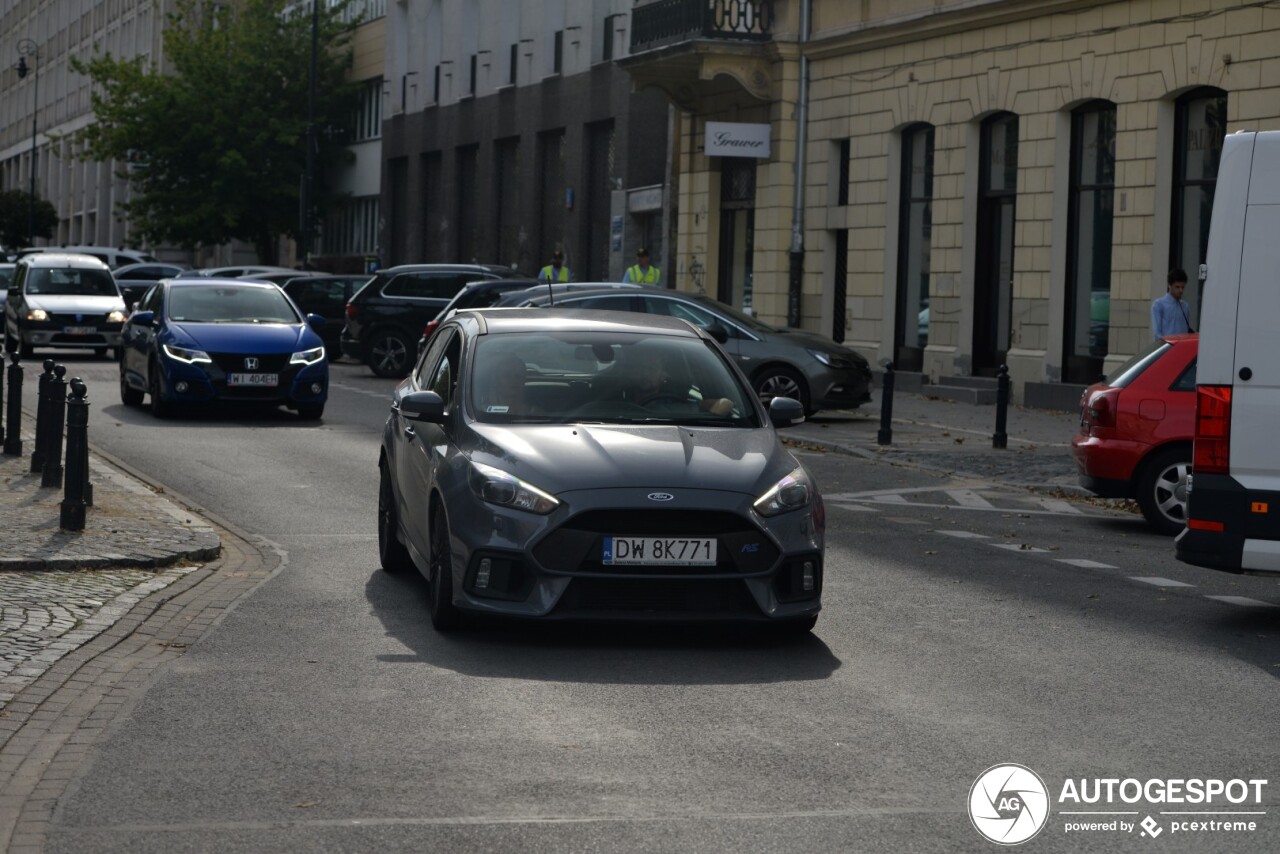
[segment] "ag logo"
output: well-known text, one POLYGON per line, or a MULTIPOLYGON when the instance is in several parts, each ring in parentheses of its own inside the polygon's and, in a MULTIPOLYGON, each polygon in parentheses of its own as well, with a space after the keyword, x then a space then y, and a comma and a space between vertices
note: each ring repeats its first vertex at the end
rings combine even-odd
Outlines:
POLYGON ((1015 845, 1033 838, 1046 824, 1049 813, 1049 799, 1047 789, 1042 779, 1031 769, 1015 764, 1001 764, 989 768, 976 779, 970 791, 968 807, 971 820, 975 828, 990 841, 1004 845, 1015 845))

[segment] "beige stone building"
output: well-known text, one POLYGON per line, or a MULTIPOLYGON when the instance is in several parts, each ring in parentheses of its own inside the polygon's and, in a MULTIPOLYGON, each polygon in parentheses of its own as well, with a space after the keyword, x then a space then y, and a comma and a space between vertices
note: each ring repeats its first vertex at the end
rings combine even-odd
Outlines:
POLYGON ((1280 7, 1244 0, 689 0, 684 31, 669 24, 681 0, 662 0, 636 8, 628 68, 638 86, 659 85, 680 109, 677 288, 705 290, 771 321, 822 331, 876 358, 932 379, 992 376, 1007 363, 1017 401, 1070 407, 1079 388, 1150 343, 1150 302, 1164 292, 1168 270, 1179 266, 1189 273, 1188 302, 1193 327, 1202 297, 1198 283, 1222 137, 1231 130, 1280 128, 1280 7), (767 156, 743 141, 737 150, 716 147, 724 140, 761 134, 767 126, 767 156))

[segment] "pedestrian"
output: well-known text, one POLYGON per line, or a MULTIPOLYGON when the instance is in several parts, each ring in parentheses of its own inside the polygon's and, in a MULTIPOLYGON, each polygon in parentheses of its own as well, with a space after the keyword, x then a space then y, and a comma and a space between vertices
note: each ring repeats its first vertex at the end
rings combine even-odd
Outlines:
POLYGON ((1151 322, 1153 339, 1158 340, 1167 335, 1192 332, 1187 305, 1182 299, 1187 283, 1187 273, 1178 267, 1167 273, 1167 294, 1151 302, 1151 322))
POLYGON ((539 272, 537 278, 540 283, 566 283, 572 280, 568 267, 563 264, 563 253, 558 249, 553 252, 551 264, 543 267, 539 272))
POLYGON ((661 278, 661 271, 655 266, 651 266, 648 250, 642 247, 637 252, 637 263, 627 269, 622 280, 625 283, 656 285, 660 284, 661 278))

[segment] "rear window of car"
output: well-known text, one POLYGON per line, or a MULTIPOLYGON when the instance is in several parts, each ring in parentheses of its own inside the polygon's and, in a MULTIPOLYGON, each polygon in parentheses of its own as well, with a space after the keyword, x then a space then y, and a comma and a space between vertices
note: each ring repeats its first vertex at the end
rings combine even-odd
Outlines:
POLYGON ((383 290, 384 295, 390 297, 402 297, 432 299, 451 299, 466 282, 469 277, 465 274, 457 273, 404 273, 391 280, 383 290))
POLYGON ((1136 379, 1170 349, 1172 345, 1162 340, 1155 340, 1148 347, 1140 351, 1106 377, 1107 385, 1117 388, 1125 388, 1136 379))

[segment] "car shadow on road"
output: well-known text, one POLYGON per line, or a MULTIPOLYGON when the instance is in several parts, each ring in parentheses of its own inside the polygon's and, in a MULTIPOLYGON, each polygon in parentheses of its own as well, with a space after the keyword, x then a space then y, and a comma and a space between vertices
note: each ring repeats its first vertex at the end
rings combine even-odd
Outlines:
MULTIPOLYGON (((177 405, 163 418, 157 418, 146 409, 126 406, 116 399, 113 403, 101 404, 103 414, 111 416, 123 424, 172 424, 185 430, 218 427, 234 424, 243 424, 258 427, 287 427, 293 429, 321 427, 324 423, 323 419, 303 419, 295 411, 268 404, 218 402, 204 406, 196 405, 177 405)), ((90 396, 90 404, 95 403, 90 396)))
POLYGON ((431 626, 428 613, 428 584, 415 571, 393 576, 375 568, 366 584, 366 597, 389 634, 404 644, 407 653, 379 657, 382 661, 435 666, 471 676, 592 684, 729 685, 814 681, 828 678, 842 664, 817 634, 785 636, 766 625, 639 623, 582 623, 480 619, 461 630, 443 635, 431 626))

